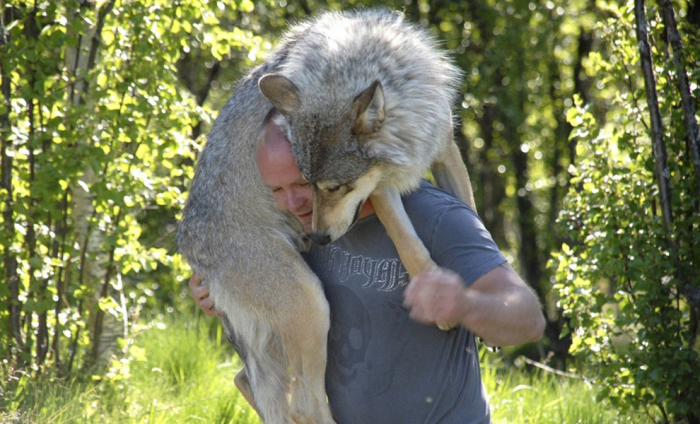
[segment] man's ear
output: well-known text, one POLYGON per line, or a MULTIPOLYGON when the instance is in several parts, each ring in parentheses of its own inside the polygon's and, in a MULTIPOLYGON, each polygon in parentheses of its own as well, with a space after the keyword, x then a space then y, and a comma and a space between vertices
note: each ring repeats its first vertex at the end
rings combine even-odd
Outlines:
POLYGON ((266 74, 259 79, 258 85, 261 91, 279 111, 283 114, 289 116, 295 115, 298 111, 301 105, 299 90, 293 82, 284 76, 279 74, 266 74))
POLYGON ((356 97, 353 101, 353 109, 356 118, 352 128, 352 133, 356 135, 365 136, 373 134, 379 131, 385 118, 384 99, 384 95, 382 86, 379 80, 375 80, 371 85, 356 97))

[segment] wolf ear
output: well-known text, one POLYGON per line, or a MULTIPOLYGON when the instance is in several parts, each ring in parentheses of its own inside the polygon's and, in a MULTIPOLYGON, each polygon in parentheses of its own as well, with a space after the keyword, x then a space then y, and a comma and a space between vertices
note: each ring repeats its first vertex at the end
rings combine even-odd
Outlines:
POLYGON ((261 91, 282 114, 289 116, 297 113, 301 105, 299 97, 299 91, 295 84, 290 80, 282 75, 278 74, 266 74, 259 79, 258 85, 261 91))
POLYGON ((385 118, 384 99, 384 95, 382 86, 379 80, 375 80, 372 84, 355 98, 353 102, 353 109, 356 118, 352 128, 352 133, 356 135, 370 135, 376 133, 380 128, 385 118))

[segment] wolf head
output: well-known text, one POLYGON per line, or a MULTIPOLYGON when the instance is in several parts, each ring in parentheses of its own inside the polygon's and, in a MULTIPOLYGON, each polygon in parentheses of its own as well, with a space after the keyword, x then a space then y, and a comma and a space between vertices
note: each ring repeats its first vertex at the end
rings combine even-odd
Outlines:
POLYGON ((386 116, 383 87, 377 79, 351 101, 340 99, 332 99, 331 103, 306 98, 291 80, 280 74, 267 74, 258 81, 262 92, 283 115, 275 122, 282 127, 291 143, 297 163, 303 175, 312 186, 314 197, 314 210, 312 226, 313 238, 316 243, 325 244, 342 236, 358 218, 361 207, 382 179, 381 163, 400 161, 400 155, 387 155, 383 150, 374 148, 386 116))

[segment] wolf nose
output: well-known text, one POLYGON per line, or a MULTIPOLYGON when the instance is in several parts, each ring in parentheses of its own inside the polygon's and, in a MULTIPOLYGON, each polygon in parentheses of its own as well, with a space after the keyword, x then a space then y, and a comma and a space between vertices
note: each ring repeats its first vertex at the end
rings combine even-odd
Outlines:
POLYGON ((314 233, 312 237, 314 242, 319 245, 324 245, 328 244, 331 240, 331 239, 330 235, 324 234, 314 233))

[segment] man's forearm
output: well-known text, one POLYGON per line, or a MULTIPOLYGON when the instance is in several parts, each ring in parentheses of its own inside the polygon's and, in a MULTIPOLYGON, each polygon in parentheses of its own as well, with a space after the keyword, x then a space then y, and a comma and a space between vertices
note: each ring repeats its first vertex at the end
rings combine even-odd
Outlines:
POLYGON ((539 303, 533 292, 525 285, 509 286, 505 291, 484 293, 470 288, 464 289, 462 293, 465 313, 461 324, 492 345, 502 346, 515 345, 537 341, 541 338, 544 330, 545 323, 539 303))

